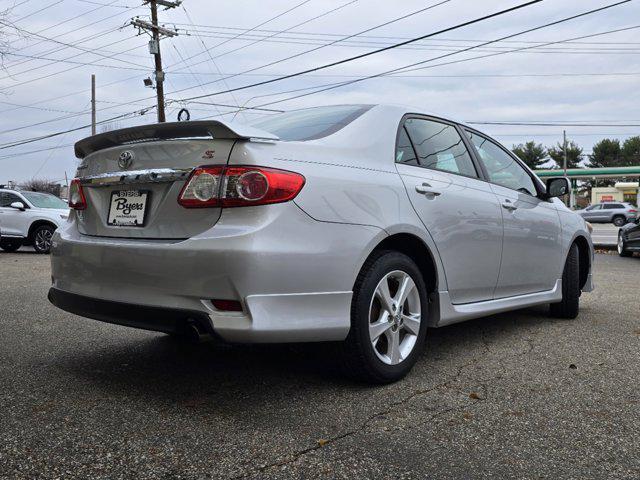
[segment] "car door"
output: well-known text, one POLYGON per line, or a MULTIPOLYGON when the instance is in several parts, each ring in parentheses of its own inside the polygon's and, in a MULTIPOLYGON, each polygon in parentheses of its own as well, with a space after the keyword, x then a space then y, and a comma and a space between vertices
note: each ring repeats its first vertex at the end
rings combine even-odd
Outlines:
POLYGON ((605 203, 603 205, 602 216, 602 220, 608 222, 612 222, 614 216, 618 215, 622 216, 626 218, 624 208, 622 204, 614 203, 605 203))
POLYGON ((0 223, 2 226, 2 235, 9 237, 20 237, 25 236, 23 225, 25 222, 26 212, 14 208, 9 205, 15 202, 22 202, 26 207, 26 202, 16 194, 11 192, 0 192, 0 223))
POLYGON ((538 198, 538 189, 531 173, 510 153, 497 143, 475 132, 468 131, 469 137, 485 170, 488 179, 501 207, 504 230, 502 256, 500 272, 495 294, 495 298, 501 298, 543 291, 552 289, 562 270, 559 265, 563 265, 560 220, 555 206, 552 202, 538 198))
POLYGON ((599 204, 588 207, 583 211, 579 213, 581 214, 581 215, 585 220, 590 221, 594 221, 600 213, 599 210, 603 207, 599 204))
POLYGON ((600 204, 600 208, 595 211, 592 220, 595 222, 609 222, 612 216, 612 212, 607 203, 603 203, 605 204, 600 204))
POLYGON ((627 247, 636 250, 640 250, 640 219, 636 219, 633 226, 632 226, 626 231, 627 239, 627 247))
POLYGON ((434 241, 444 267, 448 291, 452 302, 457 304, 474 302, 492 299, 498 277, 502 245, 502 220, 499 204, 488 183, 479 179, 478 170, 462 138, 462 131, 453 124, 429 118, 417 117, 407 117, 399 128, 396 156, 397 169, 404 183, 412 205, 434 241))

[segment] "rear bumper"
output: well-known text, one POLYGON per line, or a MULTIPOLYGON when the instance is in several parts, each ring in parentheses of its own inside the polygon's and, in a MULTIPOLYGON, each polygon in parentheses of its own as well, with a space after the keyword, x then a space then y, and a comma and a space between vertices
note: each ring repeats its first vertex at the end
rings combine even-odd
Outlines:
POLYGON ((209 317, 201 312, 186 310, 161 308, 103 300, 70 293, 51 287, 48 296, 49 301, 58 308, 77 315, 109 323, 147 330, 178 334, 186 332, 189 323, 195 323, 202 333, 213 333, 209 317))
POLYGON ((336 292, 309 294, 275 295, 258 295, 247 297, 248 312, 211 312, 150 306, 94 298, 63 291, 53 287, 49 291, 48 298, 51 303, 62 310, 84 317, 118 325, 159 332, 180 334, 187 332, 189 326, 195 324, 201 333, 207 333, 227 342, 238 343, 273 343, 339 341, 346 339, 351 322, 345 314, 350 308, 351 292, 336 292))
POLYGON ((74 222, 58 230, 53 239, 52 256, 52 303, 63 309, 89 318, 151 330, 171 332, 192 317, 224 340, 238 343, 336 341, 345 339, 350 327, 351 291, 355 278, 369 246, 381 233, 380 229, 368 226, 320 223, 312 219, 291 203, 268 206, 261 215, 252 208, 238 209, 226 219, 224 214, 213 229, 187 240, 151 240, 92 237, 79 234, 74 222), (238 300, 242 306, 242 312, 225 312, 214 309, 211 299, 238 300))

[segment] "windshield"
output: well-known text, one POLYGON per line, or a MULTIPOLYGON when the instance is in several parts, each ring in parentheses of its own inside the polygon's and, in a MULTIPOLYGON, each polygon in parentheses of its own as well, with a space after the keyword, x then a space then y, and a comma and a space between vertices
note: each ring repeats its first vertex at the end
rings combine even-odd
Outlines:
POLYGON ((283 141, 302 141, 323 138, 340 130, 370 109, 372 105, 339 105, 319 107, 297 110, 271 116, 252 124, 252 126, 265 130, 278 136, 283 141))
POLYGON ((22 195, 31 203, 38 208, 64 209, 68 209, 67 203, 55 196, 50 194, 38 192, 21 192, 22 195))

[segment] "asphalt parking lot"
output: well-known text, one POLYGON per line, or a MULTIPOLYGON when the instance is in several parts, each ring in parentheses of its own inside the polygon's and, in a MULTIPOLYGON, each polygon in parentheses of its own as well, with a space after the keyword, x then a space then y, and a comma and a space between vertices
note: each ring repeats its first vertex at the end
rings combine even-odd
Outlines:
POLYGON ((592 224, 593 228, 592 238, 594 245, 599 246, 605 247, 609 247, 617 245, 618 233, 620 229, 612 224, 601 224, 592 224))
POLYGON ((614 255, 597 255, 595 271, 596 292, 582 296, 582 312, 576 321, 549 319, 543 307, 503 314, 429 332, 426 354, 404 381, 384 387, 355 386, 334 371, 329 349, 317 346, 225 348, 208 343, 193 346, 173 342, 166 336, 99 323, 60 312, 45 301, 49 280, 49 257, 25 252, 0 256, 0 479, 71 478, 137 478, 190 479, 213 478, 589 478, 640 479, 640 317, 640 257, 624 259, 614 255))

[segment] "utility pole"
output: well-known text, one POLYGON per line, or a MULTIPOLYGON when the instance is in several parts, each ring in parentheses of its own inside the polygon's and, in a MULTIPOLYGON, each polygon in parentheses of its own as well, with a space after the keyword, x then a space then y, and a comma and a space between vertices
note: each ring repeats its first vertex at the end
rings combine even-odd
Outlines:
POLYGON ((91 119, 92 131, 92 135, 96 135, 96 83, 95 74, 91 74, 91 104, 92 114, 91 119))
POLYGON ((151 23, 135 18, 131 23, 140 30, 144 30, 151 33, 152 40, 149 43, 149 52, 154 55, 157 102, 158 122, 165 122, 164 81, 164 73, 162 69, 162 62, 160 44, 160 40, 164 37, 171 37, 179 35, 175 30, 165 28, 158 25, 158 5, 164 6, 167 9, 175 8, 181 4, 181 0, 170 1, 168 0, 145 0, 145 3, 149 4, 151 12, 151 23))
POLYGON ((566 130, 563 130, 563 164, 564 176, 566 176, 567 172, 567 147, 566 134, 566 130))
MULTIPOLYGON (((563 173, 566 178, 567 172, 567 147, 566 130, 563 130, 563 173)), ((574 194, 575 196, 575 187, 574 180, 570 180, 570 191, 568 201, 568 207, 573 208, 575 199, 574 194)))

